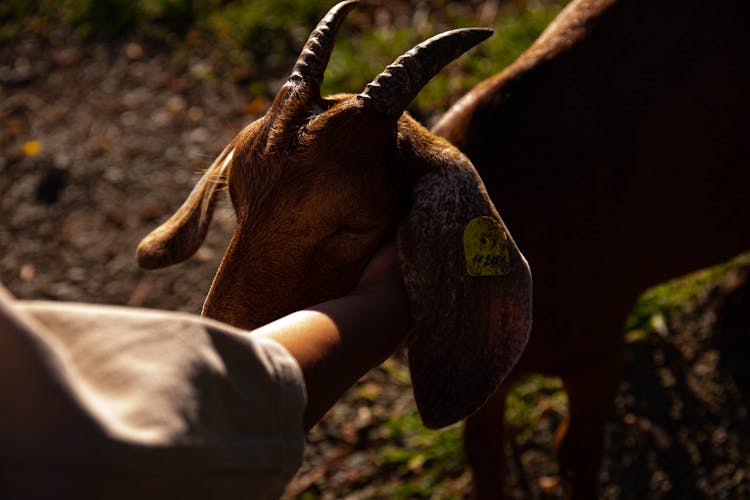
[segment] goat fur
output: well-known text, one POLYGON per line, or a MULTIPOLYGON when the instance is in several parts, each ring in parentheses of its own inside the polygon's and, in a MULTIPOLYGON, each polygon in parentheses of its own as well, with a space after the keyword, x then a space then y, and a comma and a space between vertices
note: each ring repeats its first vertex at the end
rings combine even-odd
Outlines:
POLYGON ((649 286, 690 271, 723 261, 750 247, 750 145, 745 132, 750 110, 750 60, 746 51, 750 3, 738 0, 721 2, 621 0, 574 0, 526 52, 505 70, 479 84, 453 106, 431 131, 451 141, 473 162, 535 271, 534 326, 529 344, 517 366, 489 404, 467 421, 467 453, 475 469, 476 498, 497 498, 503 487, 502 408, 509 383, 530 372, 561 376, 569 397, 569 416, 556 437, 561 470, 572 498, 597 498, 606 423, 619 382, 623 359, 623 323, 638 294, 649 286))

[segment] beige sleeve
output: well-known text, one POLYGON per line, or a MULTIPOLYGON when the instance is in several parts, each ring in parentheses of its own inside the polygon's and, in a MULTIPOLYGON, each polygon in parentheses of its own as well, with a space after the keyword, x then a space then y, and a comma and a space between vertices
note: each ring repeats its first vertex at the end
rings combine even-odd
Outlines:
POLYGON ((139 497, 212 498, 277 498, 302 461, 303 438, 304 384, 299 365, 282 346, 268 339, 255 339, 249 333, 190 315, 86 305, 11 301, 0 296, 0 479, 0 497, 134 498, 139 497))

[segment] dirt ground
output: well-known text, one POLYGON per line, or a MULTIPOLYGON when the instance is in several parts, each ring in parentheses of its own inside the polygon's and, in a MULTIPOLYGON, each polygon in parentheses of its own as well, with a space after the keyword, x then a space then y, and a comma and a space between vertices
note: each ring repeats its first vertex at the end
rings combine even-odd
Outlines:
MULTIPOLYGON (((83 43, 61 31, 43 39, 30 35, 0 48, 0 281, 19 298, 95 302, 198 312, 235 220, 226 203, 219 210, 206 243, 193 259, 174 268, 148 272, 137 269, 133 253, 139 239, 180 205, 200 172, 239 129, 261 111, 265 103, 249 95, 245 89, 210 77, 213 61, 185 51, 170 53, 130 40, 114 44, 83 43)), ((655 319, 655 333, 629 344, 625 377, 611 418, 610 449, 602 479, 604 497, 628 499, 659 498, 750 498, 750 415, 749 324, 750 308, 744 301, 742 268, 705 291, 703 298, 668 318, 655 319), (725 302, 725 320, 717 322, 716 309, 725 302), (728 295, 733 286, 741 291, 728 295)), ((418 480, 419 470, 407 477, 377 464, 377 451, 388 442, 378 430, 394 414, 414 407, 407 381, 392 376, 400 358, 373 372, 311 433, 305 463, 286 496, 312 498, 383 498, 386 484, 418 480), (375 391, 376 398, 362 399, 365 391, 375 391)), ((550 443, 562 415, 549 410, 513 439, 508 451, 515 498, 556 498, 562 493, 550 443)), ((462 497, 470 478, 466 472, 436 480, 434 497, 462 497)))

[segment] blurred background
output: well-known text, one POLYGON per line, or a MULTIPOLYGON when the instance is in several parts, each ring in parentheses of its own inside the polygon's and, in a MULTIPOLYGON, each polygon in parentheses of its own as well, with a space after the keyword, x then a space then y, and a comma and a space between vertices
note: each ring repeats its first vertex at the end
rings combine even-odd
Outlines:
MULTIPOLYGON (((190 261, 168 269, 146 272, 137 268, 133 254, 138 241, 180 205, 198 177, 236 132, 263 112, 287 76, 309 32, 333 2, 281 0, 1 0, 0 5, 0 282, 19 298, 95 302, 198 312, 235 222, 227 203, 220 206, 205 246, 190 261)), ((734 314, 732 329, 744 321, 748 258, 740 259, 649 290, 639 301, 627 323, 628 357, 625 378, 611 418, 610 453, 602 479, 605 498, 750 498, 750 471, 747 370, 739 348, 735 357, 718 354, 723 338, 735 339, 721 318, 734 314)), ((287 492, 287 498, 463 498, 471 478, 463 464, 459 425, 438 432, 423 429, 414 405, 401 353, 361 380, 310 435, 305 463, 287 492)), ((474 84, 504 68, 528 47, 567 2, 556 0, 486 0, 417 2, 368 0, 349 15, 340 32, 324 81, 323 92, 358 92, 391 61, 418 42, 447 29, 472 26, 494 27, 495 35, 446 68, 419 95, 408 110, 427 126, 474 84)), ((510 440, 506 451, 514 498, 557 498, 562 492, 551 442, 567 406, 559 380, 534 376, 514 390, 508 408, 510 440)))

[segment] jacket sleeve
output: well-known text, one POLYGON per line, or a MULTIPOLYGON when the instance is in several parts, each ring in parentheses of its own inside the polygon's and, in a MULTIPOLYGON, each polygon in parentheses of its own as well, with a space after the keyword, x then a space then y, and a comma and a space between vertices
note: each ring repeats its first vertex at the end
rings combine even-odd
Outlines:
POLYGON ((280 345, 226 325, 185 314, 86 305, 15 301, 7 295, 0 296, 0 401, 4 410, 0 422, 0 498, 70 497, 74 498, 165 497, 186 498, 277 498, 300 465, 304 440, 303 419, 305 392, 301 370, 290 354, 280 345))

